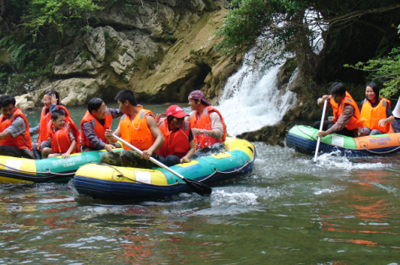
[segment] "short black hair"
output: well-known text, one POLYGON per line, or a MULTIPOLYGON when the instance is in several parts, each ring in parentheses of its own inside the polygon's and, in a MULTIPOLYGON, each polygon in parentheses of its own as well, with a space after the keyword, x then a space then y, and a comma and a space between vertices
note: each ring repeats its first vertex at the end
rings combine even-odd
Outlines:
POLYGON ((65 113, 63 111, 59 110, 55 110, 54 111, 53 110, 51 114, 51 118, 52 120, 56 120, 61 116, 65 116, 65 113))
POLYGON ((366 85, 367 88, 368 86, 372 88, 376 96, 377 101, 379 98, 379 92, 380 90, 378 86, 375 82, 368 82, 366 85))
POLYGON ((4 95, 0 97, 0 107, 6 107, 12 104, 14 108, 16 103, 16 102, 15 98, 10 96, 4 95))
POLYGON ((125 89, 120 91, 119 91, 115 97, 115 101, 121 101, 119 102, 124 103, 127 99, 129 103, 134 106, 138 106, 136 105, 138 104, 136 98, 134 94, 131 90, 127 89, 125 89))
POLYGON ((46 91, 44 95, 47 95, 52 96, 50 95, 55 94, 57 99, 57 105, 60 105, 60 100, 59 93, 57 91, 53 90, 50 90, 46 91))
POLYGON ((93 98, 91 98, 88 103, 88 110, 91 114, 93 110, 96 110, 100 108, 100 107, 104 102, 101 98, 95 97, 93 98))
POLYGON ((345 87, 342 83, 338 82, 337 82, 333 84, 332 83, 330 90, 330 94, 336 94, 341 96, 345 96, 346 92, 346 88, 345 87))

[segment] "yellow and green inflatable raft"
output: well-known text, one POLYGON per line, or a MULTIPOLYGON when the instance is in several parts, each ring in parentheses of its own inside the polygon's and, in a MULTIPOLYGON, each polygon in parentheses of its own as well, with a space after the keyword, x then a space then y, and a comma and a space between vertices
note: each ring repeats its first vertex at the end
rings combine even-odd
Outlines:
MULTIPOLYGON (((158 167, 151 169, 147 169, 123 167, 117 167, 108 165, 92 163, 81 167, 76 172, 74 179, 74 185, 79 194, 86 195, 96 199, 113 200, 137 200, 164 198, 183 192, 191 192, 190 187, 182 180, 166 170, 158 167)), ((207 156, 199 157, 188 163, 179 164, 171 167, 172 169, 188 179, 194 180, 209 185, 219 181, 251 173, 253 169, 254 161, 256 152, 253 144, 247 141, 231 137, 227 137, 225 145, 227 151, 207 156)))
MULTIPOLYGON (((54 182, 68 182, 74 175, 76 170, 81 166, 86 164, 100 161, 101 154, 106 152, 106 150, 101 150, 99 151, 93 151, 89 152, 72 154, 69 158, 63 159, 60 155, 59 157, 36 160, 32 159, 11 157, 9 156, 0 156, 0 183, 31 183, 54 182)), ((120 152, 123 150, 121 149, 115 149, 116 152, 120 152)))

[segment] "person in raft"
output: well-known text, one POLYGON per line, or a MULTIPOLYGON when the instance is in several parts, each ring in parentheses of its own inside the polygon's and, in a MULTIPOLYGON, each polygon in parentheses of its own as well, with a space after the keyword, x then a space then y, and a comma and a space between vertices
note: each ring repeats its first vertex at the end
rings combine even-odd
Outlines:
POLYGON ((226 127, 222 116, 218 110, 211 106, 211 104, 207 101, 203 92, 199 90, 194 90, 189 94, 188 99, 189 100, 188 104, 191 108, 193 110, 190 115, 190 123, 194 137, 196 148, 196 155, 207 152, 211 150, 219 151, 224 148, 224 143, 226 139, 226 127))
POLYGON ((42 150, 42 154, 43 158, 51 157, 62 156, 62 158, 69 158, 70 154, 79 152, 80 148, 80 142, 79 133, 78 129, 75 124, 70 122, 63 111, 59 110, 54 110, 51 115, 51 122, 48 126, 48 135, 47 142, 51 143, 51 148, 46 147, 42 150))
POLYGON ((31 139, 29 131, 29 124, 24 114, 19 108, 15 108, 16 101, 14 97, 4 95, 0 97, 0 106, 2 114, 0 116, 0 155, 28 158, 33 159, 32 146, 31 139))
MULTIPOLYGON (((153 163, 149 160, 151 155, 154 159, 158 159, 158 155, 154 153, 163 145, 165 140, 162 133, 158 127, 153 113, 149 110, 143 109, 141 105, 138 105, 135 95, 131 90, 126 89, 119 91, 115 98, 119 105, 120 109, 124 115, 121 117, 118 128, 113 133, 137 148, 143 151, 142 156, 128 147, 129 146, 123 145, 124 151, 120 153, 109 152, 101 156, 100 162, 118 166, 124 166, 146 168, 153 168, 153 163)), ((109 143, 115 143, 117 140, 111 136, 113 132, 108 128, 105 133, 106 138, 109 143)))
POLYGON ((366 97, 360 104, 359 108, 360 110, 361 120, 363 123, 363 128, 360 129, 359 135, 373 135, 385 133, 389 132, 391 128, 391 124, 395 119, 392 113, 390 101, 386 99, 379 96, 379 88, 375 82, 369 82, 366 86, 366 92, 365 90, 366 97))
POLYGON ((105 137, 105 133, 106 129, 110 129, 112 124, 113 119, 120 117, 122 113, 120 109, 112 108, 107 108, 105 104, 102 99, 96 97, 89 100, 88 105, 88 109, 85 114, 81 121, 80 126, 81 131, 80 135, 82 144, 82 152, 105 149, 109 152, 112 152, 112 149, 121 147, 117 142, 113 143, 109 143, 105 137))
POLYGON ((45 147, 51 148, 51 144, 47 140, 48 134, 47 130, 50 123, 51 117, 51 113, 55 110, 60 110, 69 118, 69 113, 65 106, 60 103, 59 96, 58 92, 53 90, 49 90, 45 92, 45 93, 42 99, 43 106, 40 117, 40 121, 38 125, 30 129, 31 136, 38 133, 38 135, 36 143, 33 143, 33 150, 36 158, 40 158, 40 153, 45 147))
POLYGON ((160 121, 159 127, 164 136, 165 140, 164 144, 156 152, 159 156, 159 161, 164 164, 168 166, 172 166, 179 163, 184 163, 189 162, 195 151, 195 145, 193 135, 188 121, 184 121, 184 118, 189 115, 184 112, 179 106, 175 105, 171 105, 166 111, 167 118, 160 121))
MULTIPOLYGON (((324 100, 328 100, 328 104, 331 105, 333 111, 334 117, 334 121, 324 121, 323 131, 317 133, 319 137, 324 137, 330 134, 335 133, 348 136, 354 137, 358 135, 358 129, 362 127, 362 123, 360 119, 360 112, 358 107, 356 103, 349 93, 347 92, 345 86, 341 83, 337 82, 331 85, 330 91, 330 95, 325 95, 317 101, 319 105, 324 105, 324 100)), ((320 122, 316 122, 312 127, 319 129, 320 125, 320 122)))

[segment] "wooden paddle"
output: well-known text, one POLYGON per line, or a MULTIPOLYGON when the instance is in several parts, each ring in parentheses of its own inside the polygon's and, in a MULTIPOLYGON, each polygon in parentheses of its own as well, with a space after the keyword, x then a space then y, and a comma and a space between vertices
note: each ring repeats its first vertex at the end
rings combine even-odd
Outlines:
MULTIPOLYGON (((322 131, 324 122, 325 116, 327 105, 327 99, 325 99, 324 102, 323 110, 320 125, 319 132, 321 132, 322 131)), ((316 163, 318 155, 319 149, 321 139, 319 136, 317 139, 316 151, 315 149, 314 163, 316 163)))
MULTIPOLYGON (((211 194, 212 190, 210 187, 204 184, 194 180, 188 179, 178 173, 152 157, 150 157, 150 161, 162 168, 168 171, 178 177, 182 179, 192 190, 193 191, 203 196, 211 194)), ((124 144, 125 145, 134 150, 140 154, 144 153, 141 150, 134 146, 130 144, 121 138, 117 136, 114 134, 112 134, 113 137, 124 144)))

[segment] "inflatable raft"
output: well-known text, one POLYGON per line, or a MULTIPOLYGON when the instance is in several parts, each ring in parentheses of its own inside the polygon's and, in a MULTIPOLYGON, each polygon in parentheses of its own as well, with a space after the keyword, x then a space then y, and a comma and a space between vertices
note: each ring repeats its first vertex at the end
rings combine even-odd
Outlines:
MULTIPOLYGON (((322 137, 319 150, 323 153, 329 153, 333 151, 340 150, 342 155, 356 156, 360 156, 383 155, 398 152, 400 151, 400 133, 395 133, 391 134, 385 134, 356 137, 350 137, 337 134, 333 134, 322 137)), ((317 134, 319 130, 309 126, 300 125, 296 125, 289 130, 287 138, 287 143, 288 147, 293 148, 297 151, 306 154, 314 154, 316 148, 317 138, 317 134)))
MULTIPOLYGON (((191 192, 190 187, 181 179, 164 169, 157 167, 151 169, 147 169, 123 167, 117 167, 109 165, 92 163, 81 167, 76 173, 74 179, 74 185, 79 194, 89 196, 96 199, 113 200, 138 200, 164 198, 183 192, 191 192)), ((178 164, 170 168, 186 178, 200 182, 209 185, 214 183, 220 181, 247 174, 252 172, 255 156, 255 149, 254 145, 247 141, 238 139, 232 137, 228 137, 225 143, 226 151, 216 154, 197 158, 188 163, 178 164)))
MULTIPOLYGON (((0 156, 0 183, 17 183, 21 182, 28 183, 53 182, 68 182, 74 175, 76 170, 81 166, 86 164, 100 161, 101 154, 106 152, 106 150, 101 150, 99 151, 93 151, 89 152, 72 154, 69 158, 65 159, 60 156, 58 157, 38 160, 5 156, 0 156)), ((122 151, 121 147, 120 149, 114 149, 118 152, 122 151)))

